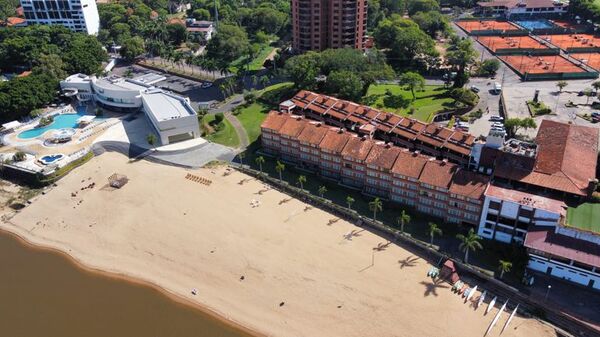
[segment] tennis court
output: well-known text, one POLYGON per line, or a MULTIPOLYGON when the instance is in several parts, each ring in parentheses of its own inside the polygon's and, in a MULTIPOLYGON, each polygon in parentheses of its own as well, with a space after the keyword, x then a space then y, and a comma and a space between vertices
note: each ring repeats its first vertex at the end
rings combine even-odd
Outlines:
POLYGON ((474 31, 497 30, 519 30, 521 28, 511 23, 506 21, 488 20, 477 21, 476 19, 472 21, 457 21, 456 24, 463 29, 469 33, 474 31))
POLYGON ((571 73, 582 73, 587 71, 561 56, 557 55, 553 56, 540 56, 514 55, 512 56, 504 56, 498 57, 501 59, 522 75, 526 73, 533 74, 571 73))
POLYGON ((476 38, 479 42, 493 52, 495 52, 499 49, 548 49, 548 47, 528 36, 503 37, 495 36, 483 36, 476 38))
POLYGON ((570 56, 578 60, 596 70, 600 70, 600 53, 579 53, 577 54, 570 54, 570 56))
POLYGON ((543 35, 539 37, 562 49, 566 50, 569 48, 591 48, 596 47, 600 48, 600 38, 594 36, 590 34, 564 34, 560 35, 543 35))
POLYGON ((583 24, 577 24, 570 21, 562 20, 548 20, 550 21, 556 26, 568 29, 574 29, 572 30, 581 29, 585 29, 587 25, 583 24))

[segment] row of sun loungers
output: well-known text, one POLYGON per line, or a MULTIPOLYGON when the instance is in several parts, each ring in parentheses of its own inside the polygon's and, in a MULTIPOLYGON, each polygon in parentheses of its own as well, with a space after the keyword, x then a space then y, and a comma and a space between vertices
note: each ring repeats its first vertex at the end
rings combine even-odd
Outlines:
POLYGON ((120 121, 116 121, 112 123, 108 123, 108 124, 100 128, 99 126, 103 124, 107 123, 107 121, 103 121, 98 124, 94 125, 90 130, 94 129, 93 130, 93 131, 82 136, 78 139, 78 142, 81 142, 88 138, 101 132, 118 123, 120 121))
POLYGON ((188 173, 185 178, 194 182, 200 183, 205 185, 210 186, 212 183, 212 181, 206 178, 198 176, 188 173))

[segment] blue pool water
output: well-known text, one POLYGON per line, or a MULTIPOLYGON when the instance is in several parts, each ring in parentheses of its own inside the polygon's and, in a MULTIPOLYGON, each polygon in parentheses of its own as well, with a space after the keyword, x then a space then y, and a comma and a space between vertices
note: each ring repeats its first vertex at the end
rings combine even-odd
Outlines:
POLYGON ((55 116, 52 124, 42 127, 24 131, 18 134, 18 138, 25 139, 29 139, 38 137, 50 130, 60 129, 67 128, 73 128, 77 127, 77 120, 85 114, 85 107, 78 107, 77 110, 79 112, 72 114, 64 114, 55 116))
POLYGON ((554 24, 547 20, 541 19, 539 20, 526 20, 514 21, 518 24, 528 30, 538 29, 555 28, 554 24))
POLYGON ((61 154, 58 154, 54 155, 48 155, 41 158, 41 160, 47 163, 51 163, 57 160, 62 158, 64 156, 61 154))

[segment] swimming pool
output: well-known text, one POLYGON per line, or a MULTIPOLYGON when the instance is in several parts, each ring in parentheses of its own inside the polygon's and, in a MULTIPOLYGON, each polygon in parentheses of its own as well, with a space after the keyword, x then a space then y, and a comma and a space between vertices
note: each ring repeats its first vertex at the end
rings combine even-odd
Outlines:
POLYGON ((51 155, 47 155, 40 158, 40 162, 45 165, 48 165, 60 160, 63 159, 64 155, 62 154, 55 154, 51 155))
POLYGON ((514 21, 518 24, 528 30, 540 29, 555 28, 556 26, 551 22, 547 20, 543 19, 538 19, 540 20, 522 20, 514 21))
POLYGON ((55 115, 53 123, 46 126, 24 131, 18 134, 18 138, 23 139, 29 139, 38 137, 50 130, 76 128, 77 126, 77 120, 85 114, 85 107, 78 107, 77 110, 79 112, 72 114, 67 114, 55 115))

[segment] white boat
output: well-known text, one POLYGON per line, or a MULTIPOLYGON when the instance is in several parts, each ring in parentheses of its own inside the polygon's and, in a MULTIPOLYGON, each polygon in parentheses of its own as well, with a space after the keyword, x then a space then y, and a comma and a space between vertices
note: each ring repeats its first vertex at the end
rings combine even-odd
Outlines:
POLYGON ((472 288, 472 289, 467 296, 466 299, 467 302, 473 297, 477 290, 477 286, 478 288, 477 284, 476 286, 472 288))
POLYGON ((485 299, 487 293, 488 292, 484 290, 479 299, 477 305, 477 307, 478 309, 480 305, 481 306, 485 299))
POLYGON ((493 308, 494 308, 495 303, 497 299, 497 296, 495 296, 490 303, 489 303, 487 308, 485 314, 489 313, 489 311, 493 308))
POLYGON ((518 303, 517 305, 512 312, 502 329, 500 334, 504 333, 503 332, 508 326, 515 315, 518 309, 519 305, 518 303))
POLYGON ((500 316, 505 309, 508 302, 508 298, 507 300, 498 312, 491 323, 486 332, 484 335, 485 336, 489 333, 497 322, 499 320, 500 316))

